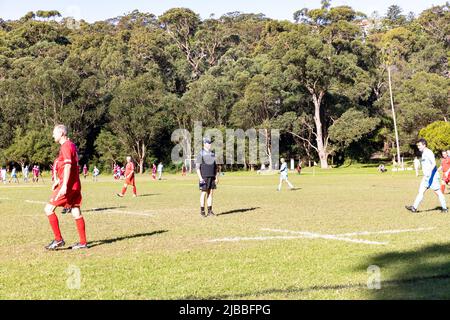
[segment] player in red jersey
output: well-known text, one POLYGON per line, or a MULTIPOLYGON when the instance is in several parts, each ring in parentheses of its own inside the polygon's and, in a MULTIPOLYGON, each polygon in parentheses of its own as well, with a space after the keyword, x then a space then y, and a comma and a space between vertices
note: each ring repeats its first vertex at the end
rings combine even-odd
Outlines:
POLYGON ((63 125, 57 125, 53 131, 53 137, 55 142, 61 145, 57 161, 54 162, 56 175, 52 188, 53 192, 49 202, 45 207, 45 212, 49 220, 55 239, 48 245, 45 248, 49 250, 54 250, 65 245, 65 243, 61 235, 58 219, 55 213, 56 207, 70 208, 76 223, 80 241, 70 248, 77 249, 87 248, 87 244, 85 230, 85 222, 80 209, 82 200, 81 191, 81 185, 79 177, 78 156, 76 146, 67 136, 67 128, 63 125))
POLYGON ((123 187, 121 193, 118 193, 117 196, 122 197, 123 197, 127 189, 128 185, 134 186, 133 187, 133 197, 137 197, 137 194, 135 182, 135 176, 134 172, 135 168, 134 164, 131 160, 131 156, 127 156, 126 161, 127 159, 127 164, 125 170, 125 182, 123 187))
POLYGON ((153 163, 152 166, 152 179, 155 180, 156 180, 156 176, 157 168, 155 163, 153 163))
POLYGON ((83 174, 85 180, 88 174, 88 169, 86 164, 84 164, 83 169, 83 174))
POLYGON ((438 169, 442 169, 442 175, 441 186, 441 190, 445 195, 446 184, 447 186, 450 182, 450 156, 449 151, 442 151, 441 167, 438 169))

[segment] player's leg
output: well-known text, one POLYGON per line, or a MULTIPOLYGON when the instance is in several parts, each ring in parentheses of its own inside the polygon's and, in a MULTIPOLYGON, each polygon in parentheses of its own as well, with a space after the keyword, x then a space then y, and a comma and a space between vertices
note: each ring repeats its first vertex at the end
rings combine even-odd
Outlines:
POLYGON ((76 223, 77 230, 79 235, 79 242, 70 247, 73 249, 78 249, 87 248, 86 234, 85 229, 85 223, 84 218, 81 213, 81 209, 78 207, 73 207, 71 211, 76 223))
POLYGON ((122 197, 125 195, 127 188, 128 185, 126 183, 123 185, 123 189, 122 187, 121 193, 118 193, 117 196, 122 197))
POLYGON ((207 191, 202 190, 200 195, 200 199, 201 215, 205 217, 206 216, 205 211, 205 200, 207 196, 207 191))
POLYGON ((286 181, 290 189, 293 189, 294 187, 290 182, 287 177, 286 180, 286 181))
POLYGON ((215 216, 215 215, 212 209, 213 201, 213 189, 209 189, 207 193, 207 201, 208 211, 208 215, 215 216))
POLYGON ((414 209, 416 209, 417 210, 424 197, 424 193, 426 192, 427 188, 425 185, 421 184, 417 195, 413 205, 414 209))
POLYGON ((132 185, 133 191, 132 189, 133 193, 133 197, 137 197, 137 190, 135 182, 135 180, 132 181, 132 185))
POLYGON ((447 211, 447 207, 445 198, 443 193, 442 193, 440 189, 436 190, 435 191, 435 192, 439 199, 441 206, 443 212, 445 212, 447 211))
POLYGON ((279 183, 278 188, 277 186, 277 191, 280 191, 282 186, 283 177, 280 176, 279 183))
POLYGON ((59 226, 59 222, 57 217, 55 213, 55 206, 49 203, 45 206, 44 210, 46 214, 53 232, 54 234, 54 240, 48 245, 45 248, 49 250, 54 250, 65 245, 63 238, 62 238, 59 226))

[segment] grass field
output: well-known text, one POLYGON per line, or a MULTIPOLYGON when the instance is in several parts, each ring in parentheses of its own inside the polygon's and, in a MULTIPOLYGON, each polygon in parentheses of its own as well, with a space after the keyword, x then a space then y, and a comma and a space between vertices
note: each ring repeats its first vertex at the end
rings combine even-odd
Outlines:
MULTIPOLYGON (((80 251, 62 250, 47 252, 43 248, 53 237, 43 208, 50 195, 50 184, 0 185, 0 299, 328 299, 371 299, 450 298, 450 216, 434 210, 439 204, 436 196, 428 191, 418 214, 411 214, 404 209, 404 204, 412 204, 421 180, 409 172, 379 174, 374 167, 321 170, 306 169, 302 175, 290 174, 290 179, 298 189, 290 192, 285 184, 281 192, 276 191, 278 175, 257 176, 253 173, 228 173, 221 178, 215 198, 214 210, 219 216, 203 218, 199 215, 197 181, 195 176, 166 175, 163 181, 153 181, 147 176, 137 176, 138 198, 132 198, 130 188, 125 198, 115 197, 122 184, 104 175, 98 183, 82 180, 83 206, 90 249, 80 251), (372 265, 380 267, 381 289, 368 289, 367 283, 371 275, 367 269, 372 265), (82 281, 78 289, 73 287, 74 270, 79 270, 82 281)), ((79 240, 72 215, 58 215, 63 236, 69 245, 79 240)))

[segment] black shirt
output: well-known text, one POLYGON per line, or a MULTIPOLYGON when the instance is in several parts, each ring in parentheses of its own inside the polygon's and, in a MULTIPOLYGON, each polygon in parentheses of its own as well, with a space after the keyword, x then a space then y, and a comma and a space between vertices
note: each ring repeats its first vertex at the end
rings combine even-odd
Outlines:
POLYGON ((202 178, 213 177, 215 177, 217 173, 217 167, 216 160, 214 152, 203 149, 197 156, 196 159, 196 167, 200 169, 200 171, 202 178))

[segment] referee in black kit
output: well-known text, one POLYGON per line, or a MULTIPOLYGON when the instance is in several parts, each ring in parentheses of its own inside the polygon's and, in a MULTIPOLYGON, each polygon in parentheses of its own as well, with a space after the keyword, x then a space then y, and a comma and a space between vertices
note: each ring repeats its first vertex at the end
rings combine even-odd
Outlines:
POLYGON ((212 211, 213 195, 213 189, 216 189, 216 185, 218 184, 218 178, 219 172, 214 152, 211 149, 211 138, 204 138, 203 141, 204 146, 200 153, 197 155, 196 162, 197 174, 199 178, 199 187, 201 191, 200 201, 201 211, 200 213, 202 217, 215 216, 214 212, 212 211), (205 209, 205 196, 207 199, 208 213, 206 216, 205 209))

